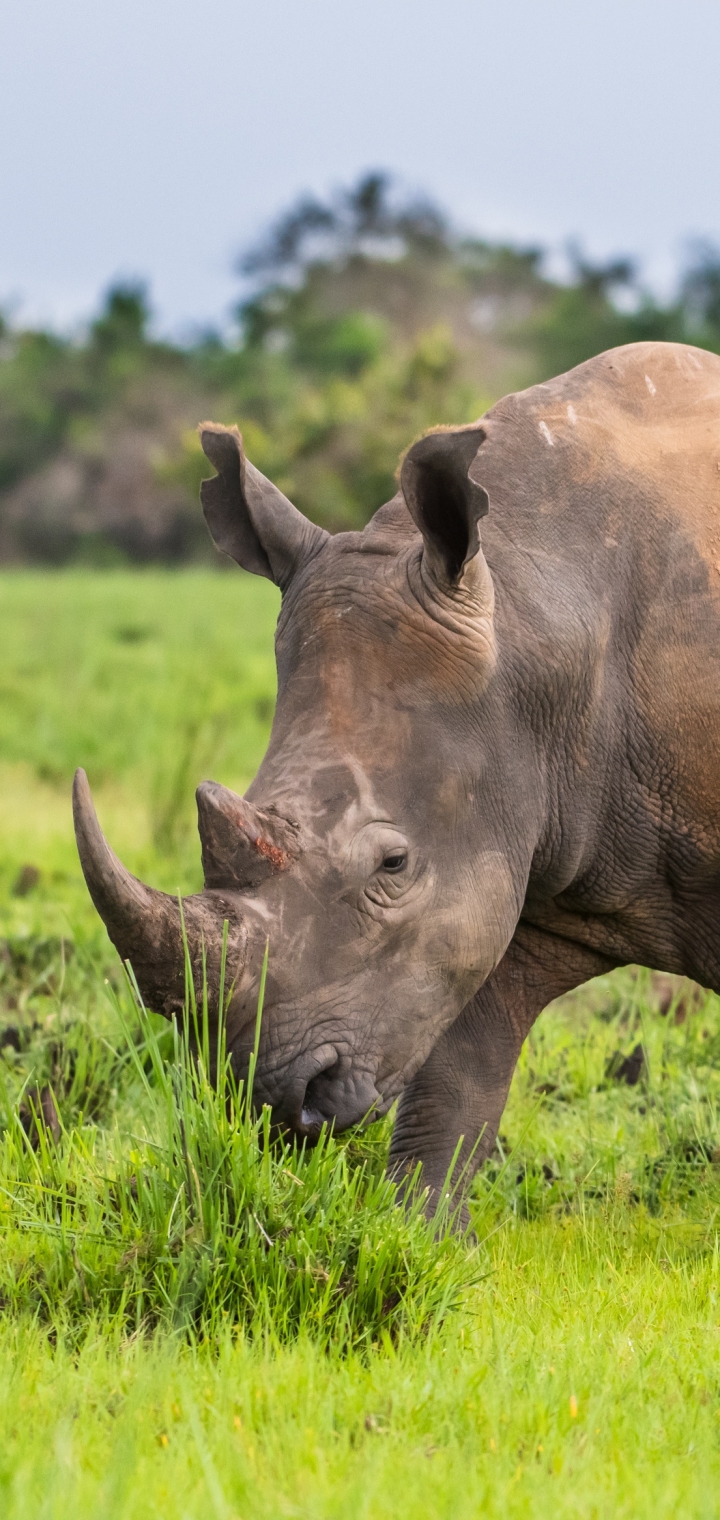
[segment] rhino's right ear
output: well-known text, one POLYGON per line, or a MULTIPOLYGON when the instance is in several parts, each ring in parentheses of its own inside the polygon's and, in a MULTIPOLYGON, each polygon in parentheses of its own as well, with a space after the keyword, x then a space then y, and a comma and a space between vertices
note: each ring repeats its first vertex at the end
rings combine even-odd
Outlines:
POLYGON ((412 445, 402 463, 400 478, 401 489, 408 509, 423 537, 426 557, 432 574, 441 585, 451 587, 459 585, 466 567, 480 554, 479 521, 488 511, 488 497, 486 491, 469 477, 469 470, 485 437, 483 426, 474 424, 466 427, 434 429, 412 445))
POLYGON ((201 484, 201 502, 210 533, 217 548, 249 571, 265 576, 284 590, 297 569, 317 553, 330 535, 302 515, 273 483, 261 474, 245 457, 241 436, 236 426, 229 428, 206 421, 199 428, 203 451, 218 473, 201 484))

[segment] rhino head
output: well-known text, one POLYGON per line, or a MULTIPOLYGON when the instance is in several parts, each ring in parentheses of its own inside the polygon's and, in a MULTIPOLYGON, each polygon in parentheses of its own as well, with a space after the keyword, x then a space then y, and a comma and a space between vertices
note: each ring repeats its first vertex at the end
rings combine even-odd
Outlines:
MULTIPOLYGON (((507 844, 514 831, 495 749, 503 697, 496 650, 492 579, 480 545, 478 525, 488 506, 487 494, 468 474, 484 435, 480 426, 431 432, 410 449, 401 468, 401 491, 361 533, 328 534, 304 518, 245 458, 239 431, 205 423, 201 430, 203 449, 218 473, 201 488, 205 514, 215 545, 249 571, 271 578, 283 593, 276 640, 278 699, 269 748, 244 799, 209 781, 197 790, 205 890, 184 900, 183 917, 194 974, 199 986, 204 952, 211 1000, 217 989, 224 920, 228 922, 227 1041, 238 1076, 245 1070, 252 1047, 261 964, 269 940, 269 967, 255 1091, 280 1124, 311 1140, 328 1121, 341 1129, 387 1109, 503 955, 517 922, 527 875, 507 844)), ((170 1016, 183 1006, 185 964, 179 904, 126 872, 102 836, 83 771, 77 773, 74 797, 77 843, 90 894, 120 955, 130 960, 147 1005, 170 1016)))

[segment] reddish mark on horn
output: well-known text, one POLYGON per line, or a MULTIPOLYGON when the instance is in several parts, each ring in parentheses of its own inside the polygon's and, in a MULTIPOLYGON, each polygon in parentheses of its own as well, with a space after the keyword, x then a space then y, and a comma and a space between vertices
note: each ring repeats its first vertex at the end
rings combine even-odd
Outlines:
POLYGON ((265 858, 276 870, 283 870, 290 863, 287 853, 260 835, 252 841, 254 849, 265 858))

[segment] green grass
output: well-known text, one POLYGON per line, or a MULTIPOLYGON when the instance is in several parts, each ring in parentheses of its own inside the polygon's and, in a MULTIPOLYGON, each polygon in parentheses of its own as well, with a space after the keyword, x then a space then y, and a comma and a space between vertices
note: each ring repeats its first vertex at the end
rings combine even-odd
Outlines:
POLYGON ((138 1009, 86 897, 72 842, 68 788, 75 764, 86 764, 111 841, 153 884, 187 890, 200 880, 191 793, 204 774, 242 788, 262 755, 273 703, 273 589, 237 574, 3 575, 0 587, 0 1032, 13 1030, 0 1055, 0 1513, 18 1517, 315 1517, 636 1516, 720 1516, 720 1000, 708 995, 691 1018, 660 1017, 648 974, 607 977, 545 1011, 524 1050, 495 1152, 474 1190, 475 1242, 428 1228, 418 1208, 399 1209, 383 1173, 389 1126, 326 1141, 309 1155, 269 1143, 266 1121, 250 1119, 229 1075, 218 1093, 173 1030, 138 1009), (51 1083, 62 1131, 29 1143, 28 1093, 51 1083), (640 1083, 629 1088, 610 1074, 640 1041, 647 1057, 640 1083))
POLYGON ((109 828, 133 869, 155 872, 161 885, 200 885, 199 853, 194 844, 194 787, 207 775, 244 790, 263 755, 273 711, 275 684, 272 636, 279 598, 271 584, 240 572, 118 573, 4 573, 0 581, 0 833, 3 842, 0 883, 6 895, 23 863, 41 866, 40 896, 56 922, 56 905, 70 903, 81 916, 86 902, 74 847, 67 797, 75 767, 84 765, 109 828))
POLYGON ((160 1032, 139 1006, 134 1028, 119 1015, 125 1038, 113 1061, 114 1091, 124 1099, 110 1128, 99 1111, 90 1123, 70 1105, 63 1132, 51 1139, 44 1126, 21 1123, 16 1069, 15 1102, 7 1100, 0 1170, 0 1215, 3 1241, 0 1294, 6 1313, 30 1317, 76 1342, 90 1321, 108 1334, 148 1335, 160 1328, 211 1345, 230 1326, 254 1339, 283 1345, 306 1333, 333 1353, 427 1336, 461 1300, 469 1276, 467 1247, 457 1235, 427 1224, 419 1191, 401 1208, 384 1173, 386 1145, 381 1134, 339 1144, 326 1137, 309 1153, 270 1137, 269 1110, 254 1118, 221 1053, 214 1083, 209 1082, 208 1020, 199 1012, 195 1058, 187 1039, 196 1022, 191 1011, 182 1028, 160 1032))

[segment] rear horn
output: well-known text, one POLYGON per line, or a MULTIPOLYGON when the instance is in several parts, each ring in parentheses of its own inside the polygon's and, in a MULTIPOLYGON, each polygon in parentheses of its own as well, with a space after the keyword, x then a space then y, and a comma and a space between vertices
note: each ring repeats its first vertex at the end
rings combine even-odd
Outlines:
POLYGON ((202 849, 202 860, 206 889, 249 890, 286 868, 299 854, 298 829, 294 824, 277 816, 258 811, 245 799, 215 782, 205 781, 197 788, 198 825, 202 849))

